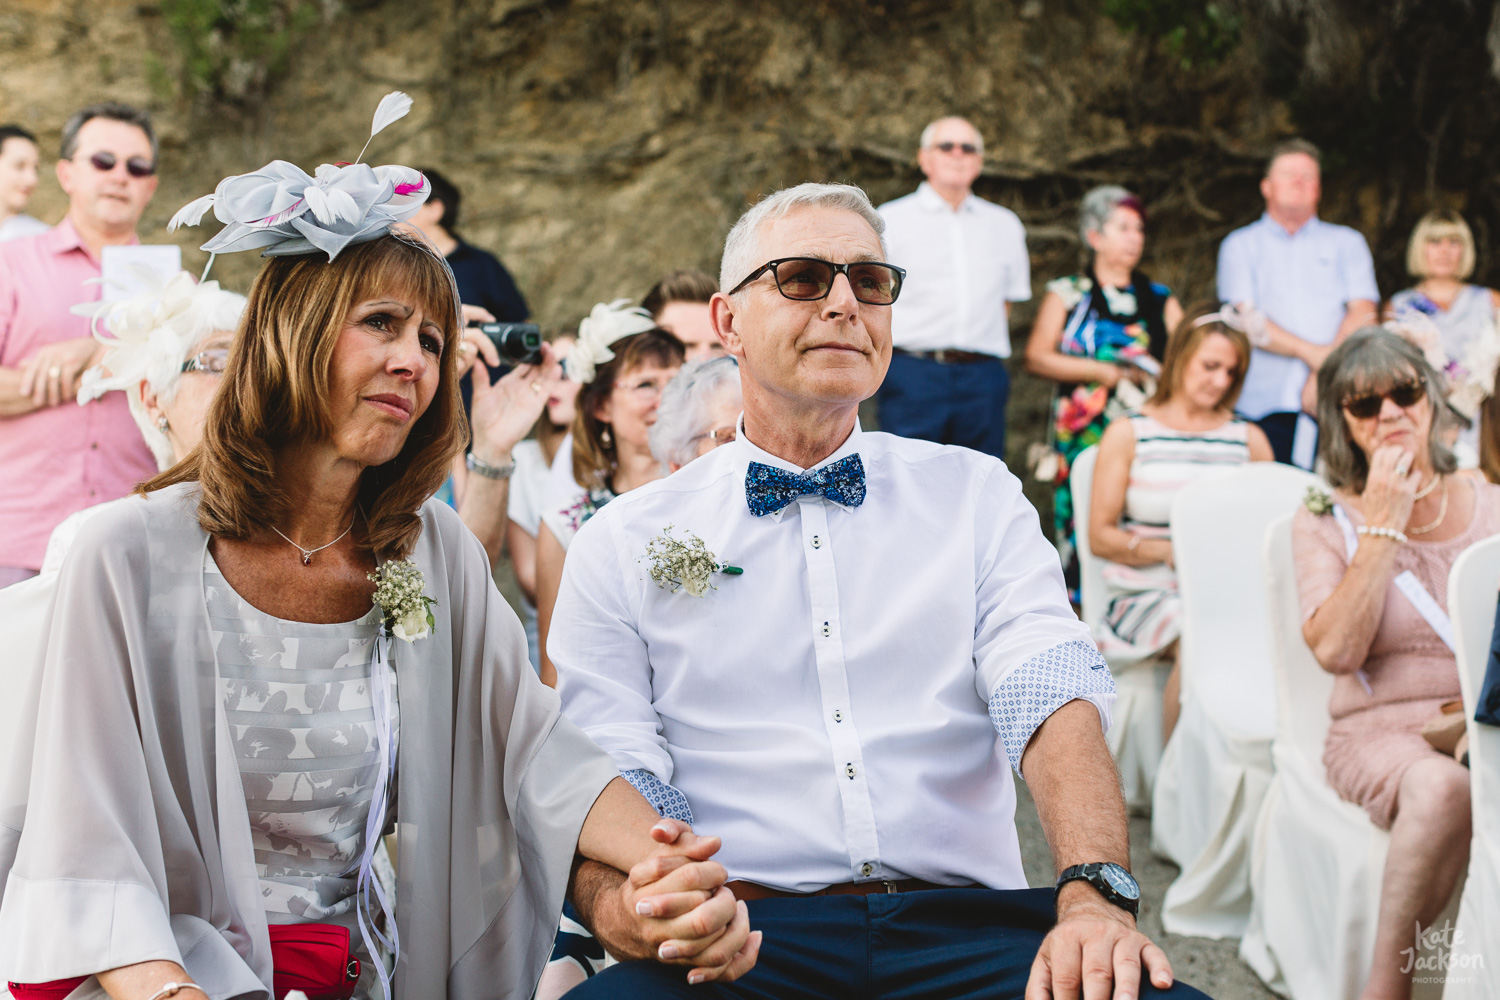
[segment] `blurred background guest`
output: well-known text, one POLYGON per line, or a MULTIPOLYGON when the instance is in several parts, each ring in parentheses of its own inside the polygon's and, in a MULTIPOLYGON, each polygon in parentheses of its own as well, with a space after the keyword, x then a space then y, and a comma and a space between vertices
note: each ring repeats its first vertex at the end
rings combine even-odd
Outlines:
POLYGON ((919 139, 918 165, 926 179, 913 193, 881 205, 889 261, 907 270, 907 277, 892 315, 893 358, 878 395, 880 429, 896 434, 969 447, 1004 459, 1005 423, 1010 378, 1004 361, 1011 353, 1008 319, 1010 302, 1031 299, 1030 266, 1023 225, 1013 211, 975 196, 971 187, 983 169, 984 141, 974 126, 963 118, 945 117, 926 125, 919 139))
POLYGON ((0 525, 0 586, 28 577, 39 568, 49 534, 70 513, 126 494, 156 471, 156 464, 131 419, 124 394, 109 394, 83 407, 73 405, 83 373, 97 362, 104 349, 89 333, 87 320, 70 312, 75 304, 100 298, 100 254, 105 246, 137 243, 136 227, 157 186, 157 140, 148 114, 127 105, 106 103, 79 110, 64 125, 57 177, 70 202, 67 216, 54 229, 0 245, 0 525))
POLYGON ((1145 212, 1139 197, 1122 187, 1105 185, 1087 192, 1080 207, 1079 233, 1089 257, 1084 272, 1049 282, 1026 347, 1025 363, 1029 372, 1059 383, 1050 432, 1055 453, 1054 532, 1071 590, 1078 588, 1072 496, 1068 478, 1073 460, 1087 447, 1098 443, 1112 418, 1145 402, 1142 386, 1147 386, 1164 356, 1168 332, 1181 321, 1182 309, 1170 290, 1137 270, 1145 245, 1145 212))
POLYGON ((1311 470, 1316 447, 1315 372, 1334 345, 1352 331, 1374 321, 1379 296, 1371 254, 1363 236, 1352 228, 1326 223, 1316 216, 1321 196, 1321 154, 1314 144, 1295 138, 1277 145, 1272 151, 1260 189, 1266 208, 1260 219, 1229 234, 1219 248, 1217 279, 1220 301, 1252 305, 1269 319, 1263 330, 1253 331, 1256 348, 1239 406, 1242 413, 1259 424, 1270 438, 1277 460, 1311 470))
POLYGON ((1248 369, 1251 347, 1236 314, 1213 305, 1196 309, 1170 336, 1155 393, 1138 414, 1111 423, 1100 440, 1089 511, 1089 541, 1093 554, 1108 562, 1102 570, 1110 599, 1096 639, 1113 669, 1155 656, 1171 660, 1172 667, 1163 697, 1163 741, 1172 734, 1180 706, 1180 676, 1175 659, 1181 612, 1171 535, 1171 507, 1179 490, 1200 478, 1251 461, 1270 461, 1274 457, 1262 430, 1234 415, 1234 406, 1248 369))
POLYGON ((737 359, 729 356, 716 359, 687 363, 665 389, 655 422, 649 430, 651 453, 661 464, 664 475, 672 473, 717 447, 736 439, 738 422, 743 406, 737 359))
POLYGON ((492 322, 523 322, 530 316, 530 310, 512 276, 496 256, 463 240, 458 230, 462 192, 435 168, 425 167, 420 169, 431 187, 432 194, 410 221, 437 249, 452 269, 462 303, 482 308, 492 322))
POLYGON ((685 358, 689 362, 724 356, 725 350, 711 326, 709 302, 718 288, 712 277, 697 269, 681 269, 663 276, 648 292, 641 304, 660 328, 677 336, 683 343, 686 351, 685 358))
POLYGON ((1407 249, 1407 271, 1419 280, 1416 285, 1392 295, 1385 316, 1404 330, 1419 334, 1428 327, 1441 355, 1429 356, 1429 362, 1444 361, 1439 368, 1448 377, 1450 401, 1468 423, 1452 444, 1462 469, 1480 464, 1480 404, 1493 393, 1496 364, 1500 362, 1500 335, 1496 329, 1496 311, 1500 304, 1500 292, 1467 282, 1475 266, 1476 253, 1473 234, 1461 214, 1440 209, 1423 215, 1413 230, 1407 249))
POLYGON ((45 223, 26 214, 25 210, 38 182, 39 151, 34 134, 17 125, 2 125, 0 129, 0 242, 40 234, 50 228, 45 223))
POLYGON ((607 304, 599 303, 580 324, 578 336, 568 355, 567 376, 581 386, 575 405, 571 454, 559 454, 541 512, 537 541, 535 584, 542 681, 555 687, 556 673, 546 653, 547 633, 562 574, 564 555, 573 537, 593 513, 616 496, 662 477, 662 468, 650 451, 649 430, 655 422, 663 391, 683 364, 684 350, 681 340, 656 326, 644 309, 626 308, 626 299, 607 304))
MULTIPOLYGON (((517 444, 512 450, 515 468, 511 477, 507 511, 506 537, 514 572, 522 597, 522 620, 527 635, 529 654, 534 667, 540 671, 540 648, 537 633, 536 592, 536 548, 542 508, 551 478, 551 470, 575 417, 579 383, 567 378, 564 366, 559 368, 554 377, 544 383, 545 409, 535 425, 532 437, 517 444)), ((577 338, 573 333, 557 336, 550 344, 554 353, 563 365, 577 338)))
MULTIPOLYGON (((1304 638, 1324 669, 1335 675, 1324 759, 1329 784, 1391 835, 1384 871, 1374 955, 1396 956, 1410 946, 1412 926, 1429 926, 1446 905, 1466 865, 1470 838, 1469 772, 1450 755, 1437 752, 1421 735, 1422 726, 1460 695, 1455 655, 1440 635, 1452 626, 1445 612, 1449 572, 1457 555, 1472 543, 1500 532, 1500 487, 1453 475, 1457 463, 1442 442, 1441 376, 1407 338, 1374 328, 1355 333, 1329 355, 1318 373, 1320 448, 1325 478, 1335 491, 1330 504, 1296 511, 1293 529, 1304 638)), ((1372 967, 1365 997, 1409 996, 1411 965, 1381 958, 1372 967)))

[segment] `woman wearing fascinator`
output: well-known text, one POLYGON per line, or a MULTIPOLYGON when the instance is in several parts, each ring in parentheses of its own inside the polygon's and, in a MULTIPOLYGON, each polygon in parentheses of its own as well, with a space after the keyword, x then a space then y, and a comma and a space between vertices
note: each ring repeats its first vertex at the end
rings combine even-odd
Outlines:
POLYGON ((662 477, 661 465, 652 455, 649 436, 665 388, 684 363, 685 347, 676 336, 660 328, 644 309, 627 307, 627 299, 597 304, 579 326, 579 334, 564 364, 568 378, 580 384, 570 445, 559 451, 541 516, 536 553, 536 592, 542 680, 555 687, 557 674, 546 653, 547 634, 562 575, 565 552, 574 535, 597 510, 614 497, 662 477))
MULTIPOLYGON (((210 208, 226 227, 203 247, 214 253, 258 248, 269 259, 255 281, 198 444, 166 472, 81 527, 57 578, 41 656, 0 794, 0 966, 14 996, 164 1000, 169 997, 526 998, 535 989, 567 890, 610 950, 637 959, 673 951, 686 979, 732 979, 753 965, 759 942, 711 858, 719 842, 659 816, 588 739, 559 715, 557 697, 530 671, 521 626, 493 586, 484 550, 449 507, 430 499, 466 440, 456 383, 461 325, 451 272, 429 245, 397 228, 427 195, 423 176, 403 166, 323 165, 312 176, 283 161, 227 180, 172 221, 194 225, 210 208), (395 831, 400 847, 394 894, 373 877, 380 840, 395 831), (616 868, 615 876, 569 886, 578 857, 616 868)), ((380 102, 373 133, 406 114, 411 99, 397 93, 380 102)))

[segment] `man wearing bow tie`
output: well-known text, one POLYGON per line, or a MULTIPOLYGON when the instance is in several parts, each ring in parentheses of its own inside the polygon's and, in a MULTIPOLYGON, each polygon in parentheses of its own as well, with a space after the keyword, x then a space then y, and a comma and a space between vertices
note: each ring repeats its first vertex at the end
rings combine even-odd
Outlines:
MULTIPOLYGON (((748 903, 751 925, 765 932, 758 965, 734 984, 690 987, 679 968, 628 961, 579 986, 579 997, 1020 997, 1197 996, 1173 981, 1165 955, 1136 930, 1125 811, 1103 735, 1115 689, 1102 658, 1068 604, 1059 564, 1016 480, 997 459, 974 451, 859 430, 856 407, 878 388, 891 359, 891 309, 905 275, 885 261, 881 219, 858 188, 804 183, 757 204, 729 233, 713 313, 716 333, 740 363, 745 406, 738 440, 606 506, 576 537, 566 565, 549 645, 566 710, 662 812, 720 833, 727 890, 748 903), (1027 778, 1061 875, 1053 890, 1027 890, 1015 826, 1012 769, 1027 778), (694 571, 660 554, 672 541, 704 544, 716 571, 702 597, 672 583, 694 571)), ((580 887, 624 876, 580 873, 580 887)), ((658 957, 681 962, 682 950, 668 941, 658 957)))

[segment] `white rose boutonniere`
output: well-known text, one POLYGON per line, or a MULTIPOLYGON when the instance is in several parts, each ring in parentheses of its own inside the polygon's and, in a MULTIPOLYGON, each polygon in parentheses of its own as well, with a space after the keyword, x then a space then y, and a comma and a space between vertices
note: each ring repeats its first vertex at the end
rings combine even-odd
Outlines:
POLYGON ((1305 493, 1303 502, 1305 507, 1314 515, 1321 516, 1331 513, 1334 505, 1331 495, 1315 486, 1309 486, 1305 493))
POLYGON ((386 561, 367 577, 378 585, 371 601, 381 611, 385 634, 412 643, 429 635, 435 628, 435 618, 429 609, 438 602, 423 593, 424 577, 412 559, 400 561, 386 561))
POLYGON ((668 524, 663 533, 648 541, 646 557, 651 561, 650 576, 659 586, 675 592, 680 589, 686 590, 689 595, 702 598, 710 589, 717 589, 711 579, 713 574, 740 575, 744 569, 720 562, 701 539, 689 532, 684 540, 672 536, 672 525, 668 524))

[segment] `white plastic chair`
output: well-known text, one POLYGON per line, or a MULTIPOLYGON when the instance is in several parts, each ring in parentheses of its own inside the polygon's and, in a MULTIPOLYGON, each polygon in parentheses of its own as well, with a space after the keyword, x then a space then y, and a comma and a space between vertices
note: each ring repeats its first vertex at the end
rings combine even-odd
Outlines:
MULTIPOLYGON (((1167 674, 1158 660, 1151 659, 1120 668, 1111 665, 1117 691, 1107 743, 1117 765, 1126 804, 1135 813, 1145 813, 1150 809, 1151 793, 1161 753, 1161 695, 1167 674)), ((1090 446, 1076 457, 1070 470, 1076 543, 1079 563, 1082 619, 1095 633, 1107 607, 1108 591, 1102 575, 1102 562, 1090 550, 1088 523, 1097 446, 1090 446)))
POLYGON ((1271 777, 1271 741, 1275 728, 1275 690, 1271 664, 1270 622, 1262 569, 1266 527, 1296 508, 1309 486, 1320 485, 1316 476, 1290 466, 1265 461, 1230 470, 1184 487, 1174 501, 1170 520, 1181 601, 1181 715, 1159 764, 1153 797, 1152 848, 1182 868, 1163 900, 1163 927, 1173 933, 1215 938, 1242 936, 1249 914, 1249 845, 1254 822, 1271 777))
MULTIPOLYGON (((1273 661, 1276 690, 1276 727, 1271 749, 1274 773, 1255 826, 1250 858, 1251 912, 1239 955, 1274 990, 1296 1000, 1356 1000, 1372 964, 1382 878, 1390 836, 1372 824, 1362 809, 1341 799, 1328 784, 1321 756, 1330 720, 1327 708, 1334 679, 1319 665, 1303 638, 1292 542, 1291 515, 1275 521, 1267 531, 1265 550, 1265 584, 1270 611, 1273 661)), ((1417 983, 1413 997, 1440 997, 1442 985, 1417 983)), ((1456 896, 1438 925, 1456 911, 1456 896)))
POLYGON ((1500 959, 1489 946, 1500 926, 1500 729, 1473 721, 1488 660, 1500 580, 1500 536, 1474 544, 1456 559, 1449 578, 1449 611, 1458 645, 1457 659, 1468 734, 1473 823, 1469 867, 1456 927, 1454 961, 1444 995, 1447 1000, 1489 1000, 1500 995, 1500 959), (1476 955, 1484 957, 1482 966, 1468 957, 1476 955))
POLYGON ((12 743, 27 700, 24 696, 31 688, 42 645, 42 626, 50 600, 56 588, 54 579, 33 578, 0 589, 0 627, 6 635, 4 655, 0 657, 0 709, 0 781, 8 773, 13 755, 12 743))

